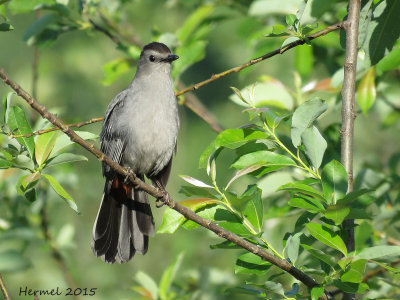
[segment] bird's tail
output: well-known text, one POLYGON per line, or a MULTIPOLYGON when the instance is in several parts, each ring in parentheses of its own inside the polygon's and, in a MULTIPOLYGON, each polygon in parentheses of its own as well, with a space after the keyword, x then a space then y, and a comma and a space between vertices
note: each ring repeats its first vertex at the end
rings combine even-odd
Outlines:
POLYGON ((149 202, 146 193, 135 189, 130 186, 124 184, 121 176, 117 175, 112 182, 107 179, 101 205, 94 225, 91 243, 91 247, 95 255, 101 257, 101 259, 108 263, 112 263, 116 262, 121 263, 127 262, 133 257, 136 252, 143 254, 147 253, 149 236, 154 235, 154 222, 149 202))

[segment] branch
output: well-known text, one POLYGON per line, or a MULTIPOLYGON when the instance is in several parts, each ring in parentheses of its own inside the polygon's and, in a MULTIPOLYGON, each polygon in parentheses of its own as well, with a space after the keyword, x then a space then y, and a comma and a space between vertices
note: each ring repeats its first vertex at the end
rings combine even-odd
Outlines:
POLYGON ((0 276, 0 287, 3 294, 5 300, 11 300, 11 296, 10 298, 8 291, 6 287, 3 279, 1 273, 0 276))
MULTIPOLYGON (((50 247, 52 255, 55 260, 59 266, 63 274, 64 278, 68 285, 72 290, 76 290, 77 286, 71 274, 70 273, 65 261, 64 260, 61 253, 55 246, 51 235, 49 230, 47 213, 46 210, 47 203, 45 200, 42 207, 40 211, 41 221, 41 225, 45 240, 46 240, 50 247)), ((73 296, 77 299, 82 299, 78 294, 73 296)))
MULTIPOLYGON (((230 74, 239 72, 246 68, 278 54, 281 54, 297 46, 305 44, 306 40, 299 40, 289 44, 283 48, 277 49, 262 56, 239 66, 211 76, 210 78, 184 89, 183 88, 183 82, 178 81, 178 86, 181 90, 175 93, 177 97, 191 91, 197 90, 205 85, 230 74)), ((212 129, 218 132, 222 132, 223 128, 212 114, 210 114, 201 102, 192 94, 187 94, 187 100, 183 102, 185 105, 212 127, 212 129)), ((307 37, 307 40, 312 40, 318 38, 336 30, 343 28, 344 24, 345 23, 341 22, 330 26, 307 37)), ((90 20, 95 29, 103 33, 111 39, 112 41, 118 45, 123 45, 117 36, 114 35, 104 28, 95 23, 94 21, 90 20)), ((24 137, 28 137, 41 134, 60 129, 61 128, 56 127, 50 129, 37 131, 26 135, 10 135, 10 138, 24 137)), ((102 121, 104 118, 100 117, 98 118, 94 118, 88 121, 80 123, 65 125, 71 127, 78 127, 102 121)))
MULTIPOLYGON (((344 71, 344 78, 342 90, 342 116, 341 139, 341 161, 347 171, 348 177, 348 193, 353 191, 353 154, 354 132, 354 120, 356 116, 354 109, 354 104, 356 81, 356 73, 358 46, 358 32, 361 0, 350 0, 348 18, 344 25, 346 32, 346 47, 344 71)), ((346 246, 348 252, 354 251, 355 247, 354 232, 354 219, 343 221, 342 227, 348 232, 348 236, 346 240, 346 246)), ((355 294, 344 293, 343 299, 355 299, 355 294)))
MULTIPOLYGON (((11 134, 10 133, 9 138, 11 138, 30 137, 35 135, 39 135, 50 132, 58 130, 61 128, 55 127, 47 129, 46 129, 33 132, 28 134, 16 135, 11 134)), ((102 121, 105 118, 94 118, 92 119, 87 121, 76 123, 71 124, 67 124, 66 126, 71 127, 75 127, 79 128, 86 125, 91 124, 102 121)))
MULTIPOLYGON (((228 240, 269 262, 281 269, 287 272, 303 283, 310 289, 319 285, 314 279, 293 266, 286 260, 280 259, 256 245, 251 243, 235 234, 228 231, 217 225, 210 220, 204 219, 188 208, 176 202, 165 192, 151 185, 146 184, 141 180, 132 172, 111 160, 110 158, 100 151, 93 145, 81 138, 62 121, 53 114, 47 111, 46 107, 39 103, 16 83, 11 80, 7 75, 4 70, 0 68, 0 78, 8 85, 35 110, 48 120, 53 124, 61 129, 65 134, 69 136, 72 141, 80 145, 97 157, 97 159, 109 165, 113 170, 129 179, 136 188, 144 191, 167 204, 170 208, 175 210, 181 214, 187 219, 191 220, 215 233, 220 237, 228 240)), ((322 299, 330 299, 324 293, 322 299)))

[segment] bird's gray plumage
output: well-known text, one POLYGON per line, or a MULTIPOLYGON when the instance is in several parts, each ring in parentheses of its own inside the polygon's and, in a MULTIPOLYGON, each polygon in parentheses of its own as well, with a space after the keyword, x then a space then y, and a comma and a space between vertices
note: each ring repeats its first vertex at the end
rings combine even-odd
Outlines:
MULTIPOLYGON (((107 155, 114 161, 130 168, 142 179, 146 176, 152 180, 154 184, 165 186, 169 176, 173 154, 176 146, 179 123, 176 100, 171 75, 171 63, 178 56, 172 55, 168 47, 160 43, 151 43, 144 47, 139 60, 136 74, 131 84, 111 101, 105 113, 101 135, 101 151, 107 155)), ((124 184, 124 179, 112 170, 108 165, 103 163, 102 170, 106 180, 102 202, 94 226, 91 245, 93 252, 107 262, 112 263, 116 261, 120 263, 129 261, 136 252, 146 254, 149 236, 154 235, 154 223, 148 199, 146 193, 135 189, 124 184)))

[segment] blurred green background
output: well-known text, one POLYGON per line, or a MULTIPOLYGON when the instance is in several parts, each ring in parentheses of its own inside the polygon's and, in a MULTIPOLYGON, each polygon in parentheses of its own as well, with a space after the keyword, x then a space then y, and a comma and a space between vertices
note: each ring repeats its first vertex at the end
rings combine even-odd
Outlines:
MULTIPOLYGON (((204 285, 196 288, 202 291, 204 299, 225 299, 221 291, 214 292, 219 283, 235 283, 239 278, 234 276, 233 263, 241 250, 210 250, 209 245, 221 241, 215 235, 202 229, 191 230, 179 229, 175 235, 158 234, 151 239, 148 253, 144 256, 136 255, 132 261, 123 265, 107 265, 93 255, 89 245, 93 224, 100 203, 104 182, 99 161, 75 145, 74 152, 87 156, 90 160, 52 169, 53 174, 74 198, 82 214, 78 216, 54 193, 49 194, 48 211, 51 235, 61 244, 62 253, 79 288, 97 288, 96 295, 89 299, 131 299, 136 297, 131 288, 135 283, 133 277, 138 270, 142 270, 158 282, 162 273, 183 250, 185 254, 178 277, 190 276, 203 278, 204 285)), ((133 70, 125 73, 108 86, 101 84, 104 78, 103 65, 112 60, 123 56, 110 39, 96 31, 76 31, 60 35, 52 47, 39 47, 39 76, 37 88, 37 100, 68 123, 78 122, 102 116, 110 100, 129 84, 134 74, 133 70)), ((207 45, 205 59, 193 65, 179 77, 188 86, 205 79, 213 74, 241 64, 253 58, 279 47, 282 39, 264 39, 262 30, 266 25, 284 22, 284 16, 278 13, 262 16, 251 16, 246 13, 251 1, 216 1, 217 5, 225 6, 239 12, 234 16, 214 23, 210 32, 206 37, 207 45), (258 35, 249 36, 260 31, 258 35)), ((234 74, 207 85, 194 93, 225 128, 235 128, 248 123, 246 115, 241 112, 242 108, 228 99, 232 93, 231 86, 242 88, 252 83, 263 74, 278 79, 289 88, 294 89, 294 72, 296 68, 296 51, 290 51, 253 66, 239 74, 234 74)), ((152 42, 155 31, 174 32, 180 28, 187 18, 199 5, 198 1, 125 1, 121 24, 129 24, 129 29, 145 43, 152 42)), ((187 199, 178 191, 183 182, 177 175, 186 174, 196 178, 208 180, 204 170, 198 168, 198 157, 217 134, 208 125, 185 106, 180 106, 181 127, 177 152, 167 190, 176 201, 187 199)), ((357 171, 365 164, 385 166, 389 158, 400 146, 398 137, 399 123, 384 129, 378 124, 388 111, 384 103, 378 103, 368 118, 360 114, 356 122, 355 158, 357 171)), ((15 31, 0 34, 0 64, 14 80, 30 92, 32 88, 33 46, 28 46, 22 37, 26 29, 35 19, 35 13, 14 15, 8 14, 15 31)), ((31 259, 32 267, 20 272, 7 273, 6 282, 12 295, 16 295, 20 287, 47 289, 67 286, 56 262, 51 258, 49 246, 44 242, 33 238, 26 244, 25 255, 31 259)), ((331 76, 343 62, 343 56, 339 55, 330 60, 324 59, 328 53, 338 51, 339 33, 334 33, 319 40, 313 50, 312 72, 302 78, 304 84, 331 76)), ((272 241, 278 241, 292 224, 278 224, 272 219, 267 222, 267 233, 272 241)), ((333 104, 321 122, 322 126, 340 120, 340 107, 335 103, 336 95, 328 94, 328 100, 333 104)), ((35 234, 40 235, 38 212, 38 205, 33 204, 26 210, 32 223, 38 225, 35 234)), ((224 184, 234 173, 230 168, 220 167, 217 179, 224 184)), ((272 176, 263 186, 265 196, 269 195, 278 185, 272 176)), ((346 7, 340 2, 332 14, 325 15, 324 21, 334 20, 346 7)), ((33 122, 40 117, 15 96, 12 101, 26 107, 27 114, 33 122)), ((153 208, 156 226, 160 226, 164 209, 153 208)), ((102 125, 98 123, 80 129, 99 134, 102 125)), ((10 170, 0 175, 4 180, 11 181, 17 178, 10 170)), ((233 160, 228 153, 221 157, 219 164, 225 166, 233 160)), ((2 243, 1 248, 10 248, 23 241, 11 240, 6 245, 2 243)), ((241 191, 249 179, 243 178, 234 187, 241 191)), ((5 95, 9 90, 5 85, 0 84, 0 95, 5 95)), ((8 214, 2 205, 0 217, 8 214)), ((53 299, 58 297, 40 297, 40 299, 53 299)), ((13 296, 17 299, 33 298, 13 296)), ((278 177, 281 185, 284 177, 278 177)), ((278 250, 283 246, 276 243, 278 250)), ((112 7, 111 3, 101 5, 112 7)), ((244 299, 239 294, 236 299, 244 299)))

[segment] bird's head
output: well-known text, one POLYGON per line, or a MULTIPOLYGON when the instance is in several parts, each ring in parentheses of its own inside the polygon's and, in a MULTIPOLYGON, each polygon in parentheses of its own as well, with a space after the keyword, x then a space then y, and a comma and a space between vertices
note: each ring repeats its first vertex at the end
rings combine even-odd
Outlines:
POLYGON ((146 73, 157 72, 164 72, 169 73, 171 69, 171 63, 180 57, 176 55, 172 54, 169 48, 165 44, 156 42, 153 42, 143 47, 138 64, 138 71, 146 73))

